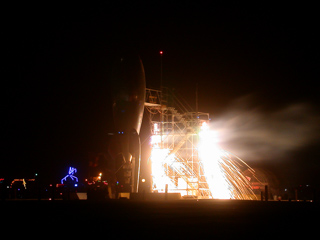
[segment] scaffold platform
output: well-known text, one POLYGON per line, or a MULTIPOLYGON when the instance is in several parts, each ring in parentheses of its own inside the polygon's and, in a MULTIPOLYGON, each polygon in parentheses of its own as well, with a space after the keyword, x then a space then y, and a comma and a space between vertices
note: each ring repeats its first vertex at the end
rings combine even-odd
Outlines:
POLYGON ((148 114, 151 133, 151 142, 152 148, 167 153, 160 162, 157 158, 151 160, 153 181, 152 188, 153 192, 179 192, 182 196, 185 195, 201 197, 209 197, 210 193, 206 179, 203 173, 203 169, 199 160, 197 145, 199 138, 198 133, 203 122, 209 123, 209 113, 198 112, 193 110, 182 98, 178 98, 175 93, 167 88, 163 88, 160 90, 146 88, 146 97, 145 108, 148 114), (162 171, 164 182, 159 183, 156 172, 162 171))

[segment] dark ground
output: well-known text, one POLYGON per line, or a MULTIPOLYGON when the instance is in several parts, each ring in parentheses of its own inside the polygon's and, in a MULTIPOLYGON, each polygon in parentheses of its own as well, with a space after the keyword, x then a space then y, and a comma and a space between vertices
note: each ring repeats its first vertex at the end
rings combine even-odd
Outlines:
POLYGON ((319 204, 310 202, 272 202, 221 200, 190 200, 153 202, 121 200, 116 200, 96 202, 84 201, 38 201, 19 200, 0 202, 1 212, 5 212, 1 217, 1 230, 9 231, 15 236, 21 235, 23 237, 31 236, 35 238, 56 237, 64 239, 71 238, 75 239, 79 236, 83 238, 124 239, 175 239, 233 239, 237 238, 248 239, 290 239, 298 236, 311 239, 317 238, 319 214, 319 204))

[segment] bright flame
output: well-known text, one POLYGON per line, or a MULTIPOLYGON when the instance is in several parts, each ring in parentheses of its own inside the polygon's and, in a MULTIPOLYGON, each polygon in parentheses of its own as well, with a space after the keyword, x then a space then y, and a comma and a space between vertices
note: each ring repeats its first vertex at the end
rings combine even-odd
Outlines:
MULTIPOLYGON (((200 165, 207 184, 209 195, 202 195, 217 199, 257 199, 253 192, 249 181, 242 173, 241 168, 246 168, 253 174, 254 170, 239 158, 224 150, 218 147, 217 142, 217 137, 215 132, 210 130, 208 124, 204 122, 199 133, 198 152, 200 165)), ((167 183, 169 192, 180 192, 183 196, 195 190, 186 190, 195 186, 192 182, 200 181, 201 176, 191 170, 190 166, 176 157, 174 153, 170 152, 172 150, 161 147, 161 138, 159 129, 157 124, 154 124, 154 135, 151 136, 151 141, 152 149, 150 158, 152 166, 153 191, 164 192, 167 183), (172 171, 177 178, 177 183, 172 176, 172 171)), ((196 194, 195 192, 191 194, 196 194)))
POLYGON ((201 130, 199 134, 199 143, 198 147, 199 155, 201 161, 203 165, 204 174, 206 178, 212 197, 218 199, 228 199, 232 198, 232 195, 229 184, 223 169, 221 165, 222 157, 225 153, 219 149, 216 143, 216 137, 214 132, 210 130, 208 125, 204 122, 201 127, 201 130))
POLYGON ((246 167, 252 174, 254 170, 244 162, 244 161, 228 152, 218 147, 217 142, 217 138, 214 132, 210 130, 207 123, 203 123, 199 135, 199 144, 198 148, 200 159, 210 192, 213 198, 224 199, 230 198, 233 199, 257 199, 252 190, 249 180, 242 174, 241 167, 246 167))
POLYGON ((153 189, 158 191, 159 192, 164 192, 165 188, 165 185, 168 184, 169 188, 173 188, 172 183, 170 179, 166 174, 165 163, 169 164, 170 162, 171 164, 174 159, 174 155, 173 153, 170 157, 169 154, 169 149, 163 149, 159 147, 160 142, 158 137, 160 137, 159 135, 155 135, 151 137, 151 142, 153 146, 151 153, 152 169, 153 185, 153 189))

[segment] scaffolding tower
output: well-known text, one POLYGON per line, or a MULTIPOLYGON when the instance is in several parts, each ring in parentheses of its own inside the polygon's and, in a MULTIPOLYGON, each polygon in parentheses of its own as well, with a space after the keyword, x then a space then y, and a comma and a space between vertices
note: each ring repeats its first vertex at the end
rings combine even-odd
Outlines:
MULTIPOLYGON (((198 133, 203 122, 209 123, 209 113, 193 111, 191 107, 181 98, 179 99, 174 93, 167 88, 163 88, 160 90, 146 88, 146 97, 145 108, 149 116, 149 120, 152 136, 157 136, 159 140, 159 148, 166 149, 170 152, 167 157, 174 155, 173 161, 163 161, 162 166, 165 172, 166 177, 170 180, 170 186, 167 192, 179 192, 183 195, 202 197, 210 197, 210 192, 203 172, 203 168, 199 160, 197 147, 199 139, 198 133)), ((156 184, 152 184, 152 190, 155 192, 162 192, 167 191, 161 186, 156 186, 156 184)))

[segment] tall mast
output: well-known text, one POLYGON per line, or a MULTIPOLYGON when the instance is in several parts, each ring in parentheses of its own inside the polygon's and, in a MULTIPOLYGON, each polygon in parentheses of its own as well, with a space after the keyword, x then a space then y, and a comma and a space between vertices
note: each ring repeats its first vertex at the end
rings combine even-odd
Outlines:
POLYGON ((199 115, 198 112, 198 83, 196 83, 196 115, 197 119, 199 115))
POLYGON ((162 92, 163 86, 162 87, 163 81, 163 70, 162 59, 163 51, 158 52, 160 53, 160 129, 161 147, 163 147, 163 117, 162 100, 163 96, 162 92))

